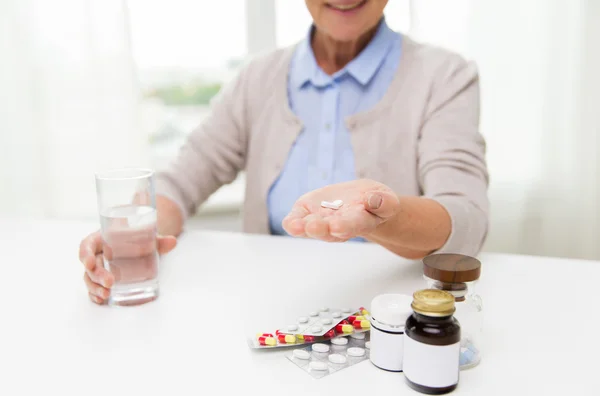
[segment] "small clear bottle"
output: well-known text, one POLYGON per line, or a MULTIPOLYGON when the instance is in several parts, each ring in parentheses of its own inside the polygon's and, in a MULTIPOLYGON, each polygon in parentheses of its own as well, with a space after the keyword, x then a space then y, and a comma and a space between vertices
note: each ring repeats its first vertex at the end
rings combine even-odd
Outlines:
POLYGON ((455 297, 455 311, 454 316, 461 325, 461 340, 460 369, 464 370, 477 366, 481 360, 481 341, 483 320, 482 299, 476 292, 476 285, 480 277, 481 269, 481 262, 477 259, 466 255, 443 253, 428 256, 423 259, 424 269, 424 276, 428 288, 447 291, 455 297))

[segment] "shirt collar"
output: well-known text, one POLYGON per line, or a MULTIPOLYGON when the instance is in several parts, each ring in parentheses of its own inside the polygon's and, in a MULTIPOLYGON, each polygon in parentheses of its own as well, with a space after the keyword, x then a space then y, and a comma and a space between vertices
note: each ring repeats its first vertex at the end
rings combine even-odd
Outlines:
POLYGON ((360 84, 365 85, 372 79, 376 72, 383 62, 389 51, 395 36, 395 32, 389 28, 383 17, 374 36, 367 46, 360 53, 357 57, 350 62, 341 70, 332 76, 329 76, 321 70, 316 61, 311 45, 311 39, 314 25, 310 28, 308 33, 304 40, 300 43, 297 50, 293 69, 290 78, 294 87, 299 88, 309 82, 316 86, 324 86, 331 82, 332 79, 347 73, 356 79, 360 84))

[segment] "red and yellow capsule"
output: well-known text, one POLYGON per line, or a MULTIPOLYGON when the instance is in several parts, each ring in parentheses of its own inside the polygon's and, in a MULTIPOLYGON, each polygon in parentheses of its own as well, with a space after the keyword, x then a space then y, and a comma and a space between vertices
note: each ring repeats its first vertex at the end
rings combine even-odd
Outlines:
POLYGON ((256 336, 257 338, 262 337, 272 337, 274 336, 270 333, 257 333, 256 336))
POLYGON ((277 343, 276 339, 274 337, 262 336, 257 338, 260 345, 267 346, 275 346, 277 343))
POLYGON ((296 338, 294 335, 288 334, 278 334, 277 339, 278 337, 279 342, 283 344, 291 344, 296 343, 296 338))
POLYGON ((358 315, 352 315, 348 317, 348 321, 351 325, 356 320, 363 320, 364 318, 364 316, 358 315))
POLYGON ((324 334, 324 337, 328 339, 331 338, 335 337, 336 335, 335 331, 336 330, 332 329, 330 330, 324 334))
POLYGON ((363 329, 370 328, 370 321, 368 320, 364 320, 356 320, 353 322, 353 326, 358 329, 363 329))
POLYGON ((346 334, 351 333, 353 332, 353 328, 351 324, 347 323, 338 323, 340 324, 336 325, 335 330, 336 332, 346 334))
POLYGON ((313 342, 315 341, 315 337, 310 335, 304 335, 303 337, 305 342, 313 342))
POLYGON ((369 313, 367 309, 363 307, 361 307, 360 306, 359 311, 362 315, 369 315, 369 313))

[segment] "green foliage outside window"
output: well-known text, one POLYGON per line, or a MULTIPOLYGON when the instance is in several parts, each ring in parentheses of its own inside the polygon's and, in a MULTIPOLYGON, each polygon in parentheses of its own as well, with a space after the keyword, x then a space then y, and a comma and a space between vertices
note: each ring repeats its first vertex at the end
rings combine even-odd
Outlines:
POLYGON ((221 88, 221 83, 213 83, 209 84, 205 83, 190 83, 192 84, 167 86, 153 89, 146 93, 146 97, 159 99, 167 106, 196 105, 208 105, 213 97, 218 93, 221 88))

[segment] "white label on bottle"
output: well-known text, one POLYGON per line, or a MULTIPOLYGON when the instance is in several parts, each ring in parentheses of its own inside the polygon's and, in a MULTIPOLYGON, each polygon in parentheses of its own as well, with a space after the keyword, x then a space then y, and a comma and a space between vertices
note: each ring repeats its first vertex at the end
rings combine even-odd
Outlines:
POLYGON ((428 345, 414 340, 405 334, 404 346, 403 370, 406 377, 412 382, 424 386, 438 388, 454 385, 458 383, 459 367, 460 341, 454 344, 442 346, 432 345, 428 345))
POLYGON ((400 333, 394 334, 381 331, 372 325, 370 332, 371 349, 370 354, 370 359, 374 365, 385 370, 398 371, 402 371, 403 350, 404 340, 404 334, 400 333))

